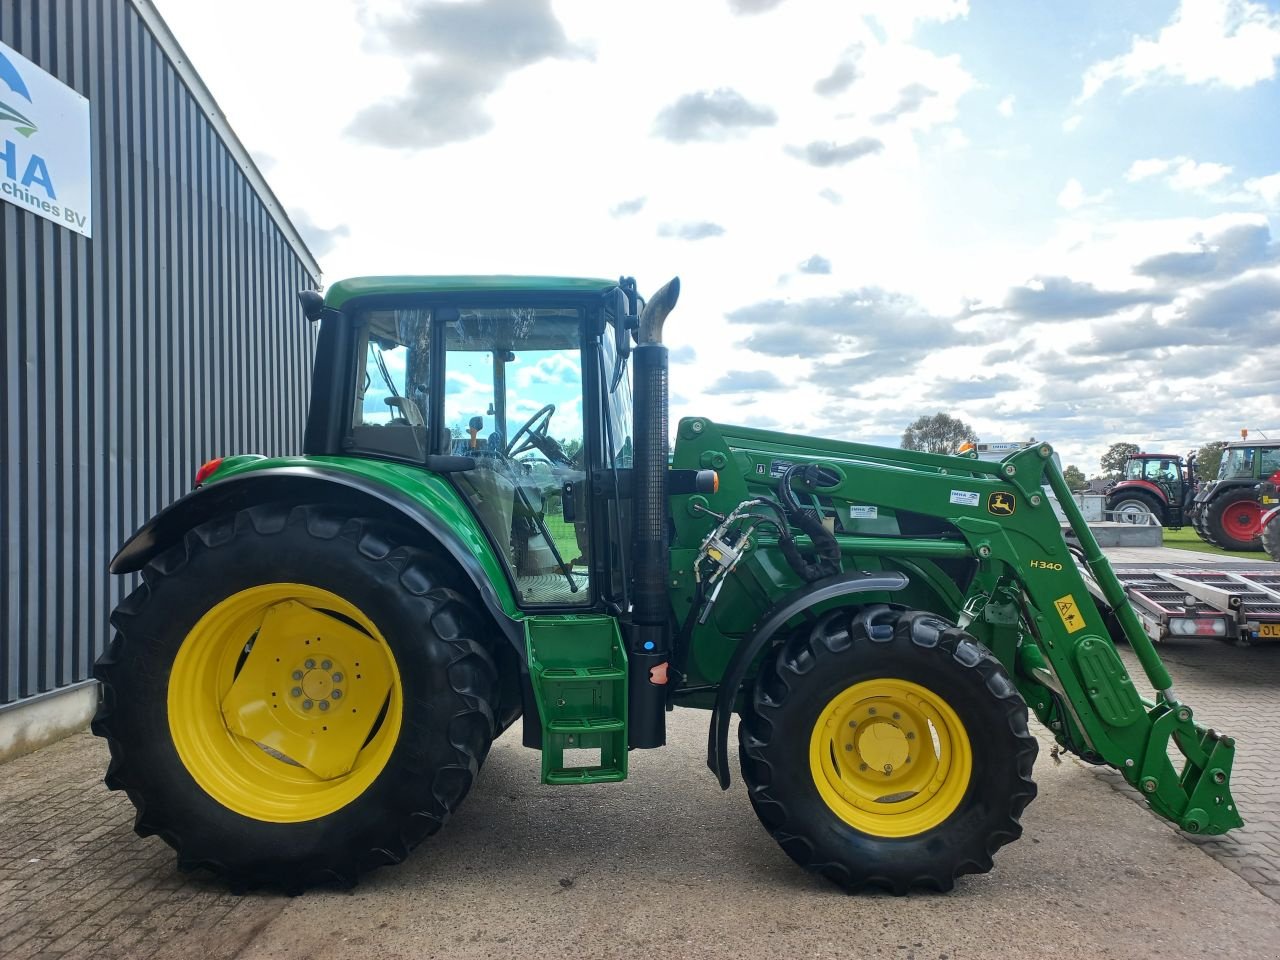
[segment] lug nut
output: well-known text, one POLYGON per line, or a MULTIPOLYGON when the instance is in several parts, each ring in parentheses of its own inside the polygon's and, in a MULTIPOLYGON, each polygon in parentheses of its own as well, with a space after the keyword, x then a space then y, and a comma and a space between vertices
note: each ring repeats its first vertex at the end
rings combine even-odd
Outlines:
POLYGON ((899 712, 895 711, 892 715, 892 717, 895 721, 901 719, 901 716, 899 712))
POLYGON ((846 744, 844 748, 846 752, 852 752, 853 748, 853 744, 846 744))
POLYGON ((859 770, 864 772, 868 769, 868 765, 864 762, 859 764, 859 770))
POLYGON ((315 660, 310 658, 305 661, 304 665, 306 669, 310 670, 315 668, 316 664, 315 660))
POLYGON ((870 715, 874 715, 877 713, 877 709, 873 707, 872 707, 868 709, 868 714, 870 715))
POLYGON ((332 662, 327 659, 321 662, 321 669, 328 671, 332 666, 332 662))
POLYGON ((302 680, 304 675, 302 670, 294 670, 291 676, 293 680, 298 681, 302 680))
POLYGON ((313 701, 309 699, 304 700, 302 705, 304 710, 308 710, 312 709, 313 705, 313 701))
POLYGON ((331 694, 331 699, 336 700, 341 699, 342 695, 342 691, 339 689, 334 689, 331 694))
POLYGON ((319 709, 322 711, 327 711, 330 706, 329 702, 325 700, 321 700, 319 703, 319 709))
POLYGON ((906 740, 915 740, 915 732, 908 731, 906 734, 906 740))
POLYGON ((343 674, 340 672, 336 672, 332 674, 332 679, 334 683, 338 683, 342 682, 343 678, 343 674))
POLYGON ((302 696, 302 688, 294 686, 291 690, 291 696, 295 698, 302 696))

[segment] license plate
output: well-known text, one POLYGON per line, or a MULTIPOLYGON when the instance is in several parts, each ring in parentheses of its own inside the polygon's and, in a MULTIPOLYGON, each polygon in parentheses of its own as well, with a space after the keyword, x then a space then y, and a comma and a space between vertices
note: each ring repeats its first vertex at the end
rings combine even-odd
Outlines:
POLYGON ((1259 624, 1258 635, 1261 638, 1273 638, 1280 639, 1280 623, 1275 624, 1259 624))

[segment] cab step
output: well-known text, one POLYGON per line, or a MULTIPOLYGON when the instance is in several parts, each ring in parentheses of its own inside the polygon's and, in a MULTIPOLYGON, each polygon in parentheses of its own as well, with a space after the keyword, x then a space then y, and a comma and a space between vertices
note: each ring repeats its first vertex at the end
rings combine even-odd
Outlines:
POLYGON ((537 615, 524 620, 530 673, 542 724, 542 782, 548 784, 578 784, 621 781, 627 777, 627 659, 616 620, 605 615, 537 615))

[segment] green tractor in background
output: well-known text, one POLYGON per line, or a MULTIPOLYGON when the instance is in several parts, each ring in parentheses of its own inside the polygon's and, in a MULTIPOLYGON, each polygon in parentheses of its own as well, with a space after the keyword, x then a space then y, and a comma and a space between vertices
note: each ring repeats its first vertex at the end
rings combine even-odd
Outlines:
POLYGON ((1232 551, 1260 551, 1264 549, 1262 541, 1264 507, 1259 498, 1259 484, 1280 471, 1280 441, 1259 441, 1246 439, 1248 431, 1242 431, 1242 439, 1225 445, 1217 477, 1201 484, 1189 511, 1191 522, 1197 534, 1206 542, 1232 551))
POLYGON ((518 723, 524 746, 541 751, 541 781, 563 787, 624 780, 632 757, 665 744, 666 714, 676 706, 709 711, 707 764, 723 788, 730 786, 730 722, 738 714, 738 760, 752 808, 791 858, 848 889, 950 889, 959 875, 990 870, 995 851, 1021 834, 1020 815, 1034 796, 1032 713, 1066 751, 1117 769, 1157 813, 1191 834, 1220 834, 1242 823, 1229 789, 1235 742, 1194 722, 1074 503, 1046 443, 988 462, 729 426, 696 416, 679 421, 671 461, 664 321, 679 295, 675 280, 644 303, 632 281, 502 277, 395 277, 348 280, 302 298, 306 315, 319 323, 311 404, 301 457, 232 456, 202 466, 193 490, 140 528, 111 562, 114 573, 141 572, 141 584, 111 615, 116 634, 96 668, 104 696, 93 729, 110 743, 109 787, 126 791, 137 808, 136 831, 165 838, 184 869, 210 868, 234 887, 352 884, 369 868, 401 861, 459 807, 499 733, 518 723), (1041 485, 1054 491, 1111 608, 1105 620, 1086 588, 1041 485), (1115 617, 1155 694, 1140 697, 1107 632, 1115 617))

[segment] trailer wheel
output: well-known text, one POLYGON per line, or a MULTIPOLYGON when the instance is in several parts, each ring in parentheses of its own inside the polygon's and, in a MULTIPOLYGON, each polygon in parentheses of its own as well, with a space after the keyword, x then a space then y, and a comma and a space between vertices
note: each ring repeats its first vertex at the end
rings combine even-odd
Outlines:
POLYGON ((1108 502, 1108 510, 1117 522, 1141 525, 1150 525, 1153 519, 1161 526, 1165 526, 1165 513, 1163 505, 1153 495, 1140 492, 1130 492, 1126 491, 1112 497, 1108 502))
POLYGON ((1262 509, 1252 490, 1248 488, 1237 488, 1225 492, 1210 502, 1204 512, 1206 527, 1212 537, 1211 541, 1225 549, 1235 551, 1259 551, 1263 549, 1260 538, 1262 509))
POLYGON ((323 882, 351 886, 370 868, 403 860, 419 841, 439 829, 469 790, 493 738, 496 677, 481 623, 447 568, 421 549, 398 545, 369 521, 337 516, 317 506, 265 506, 204 523, 146 566, 141 586, 112 613, 116 636, 94 670, 105 692, 92 729, 109 742, 112 757, 106 785, 126 791, 137 810, 134 830, 142 836, 157 834, 177 850, 180 869, 208 868, 238 890, 273 884, 293 893, 323 882))
POLYGON ((1276 514, 1264 527, 1261 539, 1263 547, 1270 559, 1274 561, 1280 562, 1280 514, 1276 514))
POLYGON ((753 808, 766 828, 794 861, 852 891, 876 886, 900 895, 915 887, 949 891, 959 875, 990 871, 995 850, 1021 836, 1020 816, 1037 791, 1031 776, 1038 743, 1028 730, 1026 705, 1000 663, 971 636, 931 613, 878 605, 857 611, 837 610, 797 629, 762 667, 739 729, 741 766, 753 808))

